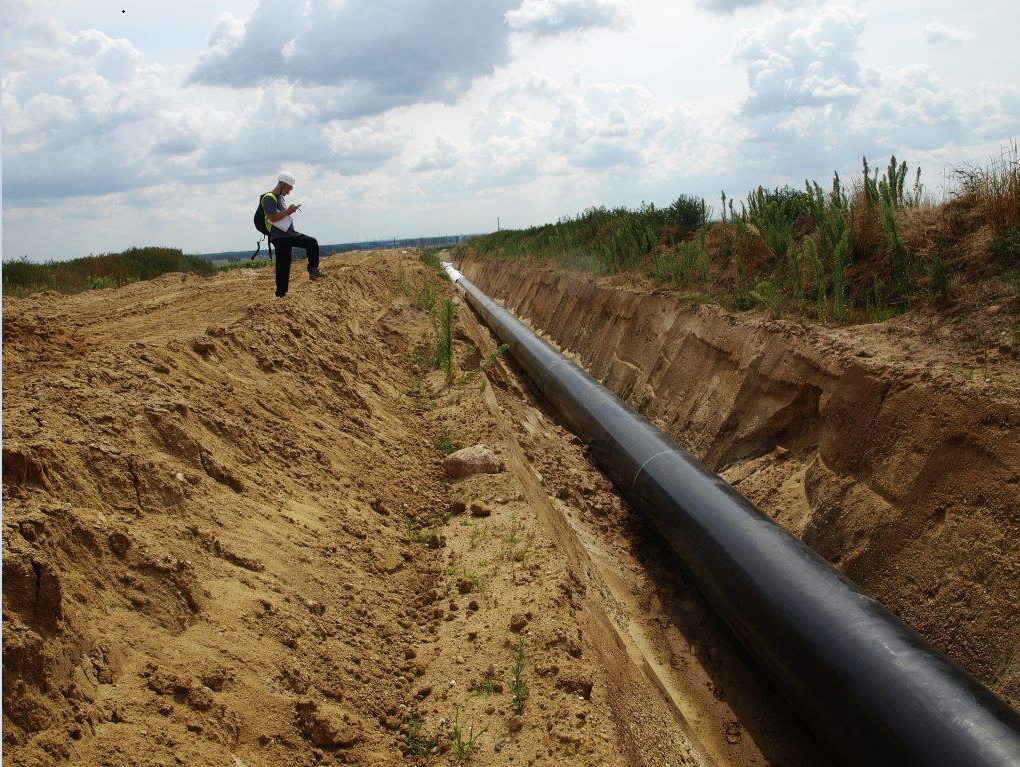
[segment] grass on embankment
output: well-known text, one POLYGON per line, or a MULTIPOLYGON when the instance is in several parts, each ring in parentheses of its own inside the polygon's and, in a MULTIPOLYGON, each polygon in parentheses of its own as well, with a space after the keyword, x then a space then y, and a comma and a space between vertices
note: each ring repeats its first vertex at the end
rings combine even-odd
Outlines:
POLYGON ((170 272, 181 272, 209 275, 225 269, 267 265, 269 261, 235 263, 222 267, 215 266, 206 258, 185 254, 179 249, 163 247, 135 247, 116 254, 92 255, 67 261, 36 264, 23 259, 3 262, 3 295, 23 296, 44 291, 56 291, 67 295, 93 289, 119 287, 132 282, 151 279, 170 272))
POLYGON ((1020 164, 1014 142, 988 168, 967 168, 956 172, 956 186, 944 203, 934 204, 921 185, 920 169, 909 174, 907 164, 893 158, 884 170, 870 168, 865 157, 862 174, 846 184, 837 174, 828 188, 806 181, 803 189, 759 187, 738 203, 722 194, 720 217, 713 219, 711 207, 701 198, 683 195, 666 208, 643 203, 638 210, 591 208, 573 218, 523 230, 504 230, 460 245, 460 255, 507 260, 522 260, 601 275, 625 273, 677 292, 686 301, 715 301, 735 310, 762 306, 775 315, 799 315, 840 322, 881 321, 924 301, 946 306, 968 281, 999 279, 1011 286, 1020 304, 1020 164))

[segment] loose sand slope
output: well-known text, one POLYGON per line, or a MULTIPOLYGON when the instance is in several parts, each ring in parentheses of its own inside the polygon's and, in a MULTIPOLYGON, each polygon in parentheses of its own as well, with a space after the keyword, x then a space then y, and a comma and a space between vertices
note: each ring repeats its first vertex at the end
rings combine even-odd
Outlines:
POLYGON ((273 299, 269 271, 225 273, 209 280, 175 275, 114 291, 5 300, 3 316, 3 764, 161 765, 442 764, 823 764, 827 762, 715 621, 676 566, 504 359, 476 372, 495 345, 464 307, 459 308, 457 386, 413 364, 433 331, 415 296, 453 292, 411 254, 377 253, 327 261, 330 280, 312 284, 295 266, 295 285, 286 300, 273 299), (450 480, 439 448, 486 443, 503 458, 504 471, 450 480))

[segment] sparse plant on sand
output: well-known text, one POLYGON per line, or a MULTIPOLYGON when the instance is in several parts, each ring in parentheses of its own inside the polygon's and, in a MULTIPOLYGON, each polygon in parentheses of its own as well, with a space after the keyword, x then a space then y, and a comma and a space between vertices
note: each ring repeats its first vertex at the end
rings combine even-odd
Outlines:
POLYGON ((459 722, 459 708, 455 712, 454 722, 451 726, 451 731, 449 736, 453 754, 458 760, 463 761, 467 759, 474 751, 477 746, 478 740, 487 730, 487 725, 475 734, 473 722, 470 724, 466 736, 462 726, 459 722))
POLYGON ((456 316, 453 298, 448 298, 441 303, 433 314, 433 322, 436 338, 435 359, 438 367, 443 370, 446 384, 451 385, 454 380, 454 356, 453 333, 456 316))
POLYGON ((508 531, 501 538, 503 546, 500 555, 502 559, 512 562, 523 562, 529 557, 529 549, 532 541, 530 535, 526 539, 523 535, 524 523, 520 517, 513 514, 508 531))
POLYGON ((496 690, 496 681, 490 677, 488 677, 481 681, 472 693, 474 696, 482 696, 489 698, 496 690))
POLYGON ((419 375, 414 375, 409 383, 408 387, 405 392, 411 399, 415 409, 422 412, 426 412, 432 410, 435 406, 435 400, 424 379, 419 375))
POLYGON ((445 428, 441 435, 437 437, 434 443, 435 447, 445 456, 449 455, 464 447, 463 442, 457 436, 445 428))
POLYGON ((426 756, 434 752, 438 747, 437 740, 423 731, 424 724, 423 720, 416 718, 411 718, 404 724, 404 740, 406 753, 415 756, 426 756))
POLYGON ((514 710, 518 715, 522 714, 524 705, 530 694, 529 687, 524 677, 524 671, 526 663, 526 651, 525 642, 522 637, 518 642, 515 653, 515 660, 511 670, 511 677, 510 689, 513 694, 513 699, 512 703, 514 710))
POLYGON ((464 569, 465 568, 454 568, 450 570, 450 575, 456 578, 456 583, 457 591, 462 594, 479 592, 483 591, 485 586, 484 577, 477 572, 464 569))
POLYGON ((408 516, 405 521, 408 537, 412 542, 422 544, 429 544, 435 536, 435 529, 447 523, 450 518, 450 512, 434 511, 418 517, 408 516))
POLYGON ((425 311, 432 313, 435 309, 438 302, 439 291, 436 285, 430 279, 423 279, 414 285, 414 302, 417 307, 425 311))
POLYGON ((504 343, 498 347, 482 361, 478 368, 469 372, 461 377, 457 384, 464 385, 469 383, 489 368, 510 349, 509 344, 504 343))
POLYGON ((420 257, 421 261, 432 269, 444 280, 449 280, 449 276, 443 267, 441 257, 445 250, 438 248, 425 248, 421 253, 420 257))

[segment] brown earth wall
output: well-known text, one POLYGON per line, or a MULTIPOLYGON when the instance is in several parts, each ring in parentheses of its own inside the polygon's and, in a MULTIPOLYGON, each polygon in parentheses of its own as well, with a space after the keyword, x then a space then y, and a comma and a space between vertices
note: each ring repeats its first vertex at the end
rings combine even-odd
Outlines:
POLYGON ((946 375, 902 352, 875 328, 833 329, 728 312, 718 306, 683 304, 670 294, 499 262, 466 262, 459 268, 473 283, 527 322, 794 533, 1016 708, 1020 706, 1020 428, 1020 402, 1016 387, 977 384, 946 375), (861 350, 860 339, 867 345, 884 353, 861 350))

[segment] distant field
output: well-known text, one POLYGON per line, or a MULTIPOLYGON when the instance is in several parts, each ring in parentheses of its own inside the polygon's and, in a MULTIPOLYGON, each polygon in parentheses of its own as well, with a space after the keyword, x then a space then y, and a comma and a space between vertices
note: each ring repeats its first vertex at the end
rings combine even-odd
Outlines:
MULTIPOLYGON (((400 239, 396 238, 350 243, 320 245, 320 254, 326 256, 343 252, 400 248, 425 248, 454 246, 474 237, 485 236, 478 234, 460 234, 446 236, 407 238, 400 239)), ((251 258, 252 251, 232 251, 229 252, 205 253, 203 257, 215 262, 228 262, 251 258)), ((301 253, 298 249, 295 254, 301 253)))

